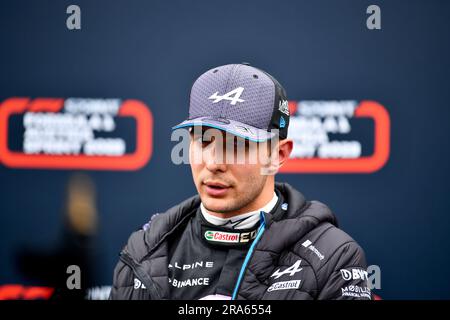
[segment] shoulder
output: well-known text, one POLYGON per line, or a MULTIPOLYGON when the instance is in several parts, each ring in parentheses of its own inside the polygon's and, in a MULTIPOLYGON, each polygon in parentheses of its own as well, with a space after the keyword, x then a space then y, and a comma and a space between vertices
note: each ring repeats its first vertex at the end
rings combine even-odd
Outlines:
POLYGON ((320 224, 300 239, 294 246, 294 250, 311 260, 313 264, 320 268, 327 264, 331 264, 335 263, 337 259, 342 258, 342 256, 351 257, 359 261, 363 258, 364 252, 360 246, 352 237, 342 230, 329 222, 325 222, 320 224))
POLYGON ((357 268, 363 270, 367 269, 367 265, 364 251, 361 247, 352 237, 342 230, 335 226, 329 223, 321 223, 298 241, 291 251, 303 259, 305 264, 309 265, 313 271, 317 280, 317 284, 320 289, 333 274, 340 274, 342 269, 357 268))
POLYGON ((319 201, 307 201, 298 214, 296 219, 303 222, 302 225, 307 225, 307 231, 300 236, 291 249, 295 253, 307 260, 316 270, 326 270, 344 259, 348 259, 347 263, 365 264, 365 259, 364 252, 360 245, 348 234, 338 227, 337 219, 326 204, 319 201))
POLYGON ((162 213, 156 213, 151 216, 150 220, 143 225, 140 229, 132 233, 129 237, 126 245, 124 248, 132 257, 138 260, 146 255, 164 236, 167 233, 172 229, 182 220, 185 215, 198 207, 200 201, 198 196, 193 196, 170 208, 162 213))

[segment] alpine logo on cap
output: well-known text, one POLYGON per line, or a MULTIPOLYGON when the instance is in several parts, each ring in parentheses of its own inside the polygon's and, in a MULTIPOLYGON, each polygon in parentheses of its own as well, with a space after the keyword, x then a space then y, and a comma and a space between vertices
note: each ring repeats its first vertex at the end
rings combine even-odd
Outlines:
POLYGON ((231 105, 236 105, 237 102, 243 102, 246 100, 240 99, 240 97, 244 89, 243 87, 239 87, 223 95, 218 95, 219 92, 217 91, 208 98, 209 99, 213 99, 215 100, 211 103, 216 103, 221 101, 224 100, 229 100, 231 105))

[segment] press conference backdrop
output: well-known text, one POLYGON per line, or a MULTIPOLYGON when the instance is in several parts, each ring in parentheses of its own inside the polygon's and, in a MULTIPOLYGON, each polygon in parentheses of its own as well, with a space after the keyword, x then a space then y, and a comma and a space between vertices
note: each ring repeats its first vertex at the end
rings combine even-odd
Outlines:
POLYGON ((290 137, 295 141, 294 154, 276 180, 290 183, 310 199, 316 199, 328 204, 337 216, 341 227, 356 239, 365 250, 369 265, 379 265, 381 272, 381 288, 375 291, 384 299, 449 299, 450 203, 448 199, 449 161, 448 122, 450 118, 449 61, 449 2, 445 1, 170 1, 2 1, 0 5, 0 75, 0 285, 52 286, 74 261, 81 265, 85 283, 93 287, 111 285, 113 268, 129 234, 147 222, 154 213, 161 212, 195 193, 189 166, 172 163, 171 152, 177 141, 171 141, 171 127, 187 117, 190 86, 201 73, 215 66, 246 61, 273 74, 286 87, 291 115, 290 137), (381 29, 369 29, 367 7, 375 4, 379 7, 381 29), (70 5, 77 5, 80 13, 79 29, 71 29, 77 22, 67 20, 75 11, 65 12, 70 5))

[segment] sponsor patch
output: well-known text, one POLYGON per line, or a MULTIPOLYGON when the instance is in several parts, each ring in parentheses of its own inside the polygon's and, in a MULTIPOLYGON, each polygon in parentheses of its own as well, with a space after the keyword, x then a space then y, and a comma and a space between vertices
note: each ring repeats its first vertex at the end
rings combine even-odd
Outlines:
POLYGON ((138 279, 136 278, 134 278, 134 289, 146 289, 145 285, 138 279))
POLYGON ((278 269, 270 276, 276 279, 277 279, 284 275, 288 275, 291 277, 295 275, 296 273, 300 272, 303 268, 300 267, 301 263, 301 259, 299 259, 298 261, 288 268, 282 271, 279 270, 281 269, 278 269))
POLYGON ((300 286, 301 280, 292 280, 290 281, 285 281, 277 282, 271 285, 267 290, 267 292, 270 292, 279 290, 298 289, 300 286))
POLYGON ((288 105, 288 101, 286 100, 280 100, 279 103, 279 111, 287 115, 288 117, 290 114, 288 105))
POLYGON ((342 277, 345 281, 354 280, 368 280, 368 274, 365 270, 357 268, 352 268, 351 271, 346 269, 342 269, 340 270, 342 277))
POLYGON ((368 287, 364 287, 353 285, 342 288, 341 287, 342 295, 343 296, 348 296, 358 298, 366 298, 371 299, 371 292, 369 288, 368 287))
POLYGON ((238 243, 239 241, 239 233, 232 233, 217 231, 206 231, 205 234, 205 239, 209 241, 221 242, 228 243, 238 243))
POLYGON ((316 247, 314 246, 310 240, 306 240, 306 241, 302 243, 302 246, 309 249, 310 250, 320 259, 318 260, 322 260, 324 259, 324 255, 318 251, 316 247))
POLYGON ((204 236, 207 241, 232 244, 235 243, 247 243, 256 237, 256 230, 248 232, 238 232, 234 233, 212 230, 208 230, 204 232, 204 236))

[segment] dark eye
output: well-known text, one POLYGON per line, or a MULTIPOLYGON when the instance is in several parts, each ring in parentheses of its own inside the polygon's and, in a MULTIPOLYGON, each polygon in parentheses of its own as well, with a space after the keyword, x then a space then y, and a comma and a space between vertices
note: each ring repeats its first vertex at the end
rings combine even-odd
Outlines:
POLYGON ((204 147, 208 145, 208 144, 212 142, 211 141, 207 139, 206 140, 204 135, 195 135, 193 138, 193 139, 196 143, 200 144, 204 147))

